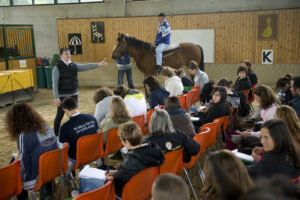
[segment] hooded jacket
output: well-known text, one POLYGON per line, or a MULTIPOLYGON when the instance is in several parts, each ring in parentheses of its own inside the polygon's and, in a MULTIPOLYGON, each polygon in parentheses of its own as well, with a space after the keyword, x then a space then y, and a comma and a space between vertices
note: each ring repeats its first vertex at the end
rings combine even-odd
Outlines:
POLYGON ((170 94, 170 96, 179 96, 183 94, 183 89, 184 91, 183 85, 181 79, 177 76, 171 76, 173 77, 169 77, 168 80, 165 81, 165 85, 166 89, 170 94))
POLYGON ((151 91, 149 95, 149 100, 150 108, 152 109, 159 105, 164 105, 164 99, 168 97, 170 93, 164 88, 162 87, 158 88, 157 88, 151 91))
POLYGON ((127 154, 126 153, 126 157, 119 167, 117 172, 114 175, 114 181, 116 193, 119 196, 121 196, 123 187, 130 179, 130 178, 144 169, 148 167, 155 166, 159 166, 163 164, 164 160, 164 155, 161 150, 156 144, 150 143, 144 143, 143 146, 133 150, 129 150, 127 154))

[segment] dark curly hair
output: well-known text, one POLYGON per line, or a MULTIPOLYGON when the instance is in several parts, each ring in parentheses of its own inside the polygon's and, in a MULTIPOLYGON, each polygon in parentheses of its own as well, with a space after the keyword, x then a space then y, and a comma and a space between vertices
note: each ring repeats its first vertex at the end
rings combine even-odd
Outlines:
POLYGON ((108 88, 107 87, 103 87, 95 91, 93 99, 95 103, 96 104, 101 101, 106 97, 111 96, 113 95, 112 91, 108 88))
POLYGON ((44 125, 47 123, 42 118, 39 113, 26 103, 17 103, 10 108, 7 113, 6 116, 5 123, 6 121, 6 128, 8 132, 11 139, 16 140, 21 133, 31 134, 35 131, 46 134, 46 131, 44 125))

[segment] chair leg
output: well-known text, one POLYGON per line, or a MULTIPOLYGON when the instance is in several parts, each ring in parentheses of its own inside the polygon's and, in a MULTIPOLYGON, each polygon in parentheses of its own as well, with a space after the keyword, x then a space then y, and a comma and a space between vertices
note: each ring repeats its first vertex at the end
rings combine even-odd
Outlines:
POLYGON ((29 190, 30 195, 32 200, 37 200, 37 198, 34 191, 33 190, 29 190))
POLYGON ((195 191, 194 190, 193 186, 188 174, 187 170, 184 168, 183 169, 187 178, 192 191, 194 196, 196 200, 198 200, 198 198, 195 191))
POLYGON ((71 170, 69 174, 69 175, 71 178, 71 180, 76 190, 78 190, 78 188, 74 177, 71 170))
POLYGON ((196 161, 196 164, 198 169, 197 170, 201 180, 202 184, 204 184, 205 177, 203 173, 200 165, 198 161, 196 161))

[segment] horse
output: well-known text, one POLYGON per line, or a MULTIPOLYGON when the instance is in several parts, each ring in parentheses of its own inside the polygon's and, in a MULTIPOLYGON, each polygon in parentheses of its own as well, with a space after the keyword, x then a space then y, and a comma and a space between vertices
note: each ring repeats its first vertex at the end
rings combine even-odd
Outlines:
MULTIPOLYGON (((124 34, 119 33, 112 54, 112 58, 115 59, 119 58, 124 55, 129 54, 134 59, 139 70, 143 72, 145 76, 150 75, 154 75, 156 66, 155 51, 155 47, 154 45, 124 34)), ((187 65, 193 60, 197 62, 200 69, 204 72, 204 61, 203 63, 204 57, 202 48, 198 45, 191 43, 180 43, 177 47, 170 50, 168 50, 169 46, 163 53, 163 66, 168 66, 173 68, 178 69, 185 65, 187 65)))

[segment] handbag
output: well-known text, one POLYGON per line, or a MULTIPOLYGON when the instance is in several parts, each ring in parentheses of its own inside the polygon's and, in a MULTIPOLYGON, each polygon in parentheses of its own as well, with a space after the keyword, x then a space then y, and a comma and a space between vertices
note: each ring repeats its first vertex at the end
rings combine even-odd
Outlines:
POLYGON ((59 181, 56 186, 55 189, 55 194, 56 200, 64 200, 70 197, 71 197, 71 191, 72 191, 71 187, 71 183, 69 179, 63 174, 62 169, 62 155, 60 147, 59 150, 59 155, 60 173, 61 173, 59 181))

